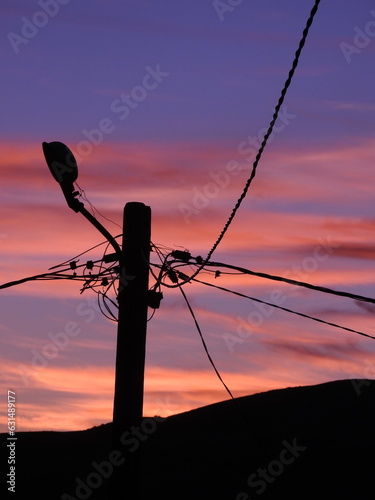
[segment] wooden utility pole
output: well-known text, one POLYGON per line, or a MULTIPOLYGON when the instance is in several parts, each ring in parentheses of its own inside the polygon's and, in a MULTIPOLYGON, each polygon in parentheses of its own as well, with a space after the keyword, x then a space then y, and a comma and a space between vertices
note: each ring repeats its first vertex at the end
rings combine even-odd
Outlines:
POLYGON ((132 202, 125 205, 124 214, 122 252, 120 262, 120 273, 118 303, 119 307, 116 360, 115 384, 113 418, 113 449, 122 451, 125 458, 124 466, 115 468, 111 485, 110 500, 129 498, 135 500, 140 498, 139 493, 140 478, 139 473, 139 451, 130 452, 125 448, 126 436, 132 435, 132 430, 141 424, 143 415, 144 370, 145 362, 148 298, 149 259, 151 235, 151 209, 142 203, 132 202))
POLYGON ((113 419, 113 448, 106 466, 107 473, 110 478, 109 490, 110 500, 140 499, 140 482, 139 455, 134 447, 130 449, 126 448, 128 436, 137 431, 142 422, 143 410, 144 374, 147 324, 149 260, 151 236, 151 208, 141 203, 135 202, 127 203, 124 209, 122 249, 113 237, 91 213, 86 210, 82 202, 77 199, 78 191, 75 191, 74 184, 78 176, 78 166, 73 154, 65 144, 56 141, 49 143, 43 142, 42 146, 45 158, 52 175, 60 185, 69 207, 85 216, 104 236, 115 250, 114 258, 119 260, 119 283, 118 304, 119 308, 116 359, 113 419))

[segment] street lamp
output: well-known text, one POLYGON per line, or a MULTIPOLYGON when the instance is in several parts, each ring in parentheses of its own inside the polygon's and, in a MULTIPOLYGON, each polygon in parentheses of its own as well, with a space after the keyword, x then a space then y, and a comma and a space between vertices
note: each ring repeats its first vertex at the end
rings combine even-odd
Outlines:
POLYGON ((74 190, 74 183, 78 177, 78 168, 76 160, 71 150, 64 144, 57 141, 48 143, 43 141, 42 145, 43 151, 49 169, 55 180, 59 183, 69 207, 77 213, 79 212, 83 215, 96 227, 112 246, 114 249, 118 260, 121 259, 122 252, 120 247, 116 240, 98 220, 89 212, 85 208, 83 203, 76 198, 79 192, 74 190))
MULTIPOLYGON (((138 202, 127 203, 124 208, 122 250, 114 238, 94 217, 77 198, 79 192, 74 190, 74 184, 78 176, 77 164, 73 154, 67 146, 60 142, 42 143, 43 151, 48 166, 55 180, 59 183, 69 207, 76 212, 82 213, 101 233, 113 246, 116 253, 106 256, 106 262, 119 260, 118 320, 112 436, 114 449, 129 453, 122 440, 132 428, 140 425, 143 417, 144 371, 145 366, 147 315, 149 296, 148 286, 151 233, 151 208, 138 202)), ((138 454, 131 453, 127 456, 125 474, 122 468, 117 468, 111 476, 110 495, 111 500, 119 500, 128 495, 128 489, 133 488, 132 500, 140 500, 140 467, 138 454)))

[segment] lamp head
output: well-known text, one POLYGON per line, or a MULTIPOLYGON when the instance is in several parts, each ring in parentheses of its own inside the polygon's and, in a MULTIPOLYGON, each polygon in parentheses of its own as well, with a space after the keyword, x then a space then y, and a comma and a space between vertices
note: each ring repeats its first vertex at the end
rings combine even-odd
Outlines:
POLYGON ((70 188, 77 179, 78 175, 78 169, 76 160, 71 150, 63 143, 55 141, 50 143, 44 142, 42 143, 43 151, 46 161, 51 173, 56 181, 60 184, 64 191, 64 187, 70 188))
POLYGON ((77 163, 73 154, 69 148, 63 143, 55 141, 50 143, 44 142, 42 143, 43 151, 49 169, 55 180, 59 183, 69 207, 78 212, 82 210, 83 204, 76 199, 79 191, 74 191, 73 183, 77 180, 78 174, 78 170, 77 163))

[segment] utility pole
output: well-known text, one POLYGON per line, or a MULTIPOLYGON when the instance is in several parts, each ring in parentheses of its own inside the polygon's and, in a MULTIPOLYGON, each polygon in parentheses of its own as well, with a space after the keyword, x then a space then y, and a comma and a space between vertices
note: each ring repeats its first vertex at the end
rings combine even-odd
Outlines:
POLYGON ((113 448, 124 452, 125 465, 114 470, 110 491, 110 500, 129 498, 135 500, 140 498, 139 487, 140 483, 139 464, 139 452, 126 450, 124 444, 124 437, 128 431, 130 436, 133 429, 139 427, 142 421, 143 410, 144 375, 147 322, 149 261, 151 234, 151 209, 142 203, 133 202, 125 204, 124 213, 122 252, 120 262, 120 273, 118 303, 119 307, 117 342, 113 421, 113 448))
POLYGON ((82 202, 76 199, 79 192, 74 190, 74 184, 78 176, 77 163, 71 150, 63 143, 56 141, 49 143, 43 142, 42 147, 47 164, 55 180, 59 183, 69 207, 77 213, 81 213, 92 224, 96 227, 112 246, 115 252, 110 258, 119 261, 118 322, 112 438, 113 452, 123 452, 124 466, 119 465, 120 458, 116 455, 113 471, 110 475, 110 500, 122 500, 126 498, 140 500, 140 478, 139 453, 134 449, 126 450, 126 438, 142 424, 147 320, 149 294, 148 290, 149 258, 151 247, 151 209, 142 203, 136 202, 127 203, 124 207, 122 248, 108 231, 85 208, 82 202))

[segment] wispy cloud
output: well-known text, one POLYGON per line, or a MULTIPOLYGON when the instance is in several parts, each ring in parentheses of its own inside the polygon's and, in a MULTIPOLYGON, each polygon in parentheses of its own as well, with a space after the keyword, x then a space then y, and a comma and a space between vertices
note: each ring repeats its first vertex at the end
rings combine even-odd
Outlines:
MULTIPOLYGON (((234 260, 245 267, 281 275, 287 272, 297 279, 354 290, 372 286, 372 274, 368 271, 375 254, 366 235, 372 234, 374 222, 363 213, 356 216, 348 205, 346 216, 331 212, 333 188, 336 204, 339 192, 344 207, 348 199, 372 203, 371 174, 374 141, 358 141, 357 145, 345 147, 338 145, 316 151, 306 147, 269 151, 251 189, 215 258, 226 261, 234 260), (348 238, 348 231, 357 236, 354 242, 348 238), (321 261, 312 261, 316 253, 321 261), (328 246, 323 254, 321 244, 328 246)), ((177 207, 181 201, 192 204, 192 188, 202 190, 211 179, 210 172, 225 168, 226 162, 239 156, 232 144, 144 143, 123 144, 112 142, 100 145, 80 166, 79 182, 94 205, 108 218, 122 225, 122 207, 126 201, 141 200, 153 207, 152 241, 168 246, 189 248, 194 255, 204 255, 216 238, 242 188, 248 171, 236 177, 186 226, 177 207)), ((4 346, 10 359, 3 359, 3 384, 19 390, 21 430, 83 428, 111 420, 114 374, 115 324, 85 324, 75 311, 79 304, 60 302, 60 316, 52 311, 45 318, 45 327, 37 333, 21 322, 3 321, 4 346), (83 331, 42 370, 32 369, 32 348, 40 351, 49 338, 47 334, 63 328, 67 319, 77 322, 83 331), (20 364, 30 371, 29 389, 22 386, 17 368, 20 364), (92 363, 100 350, 102 360, 92 363), (53 400, 60 401, 55 410, 51 404, 53 400)), ((230 354, 223 339, 223 333, 236 334, 239 318, 244 323, 255 306, 250 302, 239 302, 218 291, 206 298, 204 289, 192 284, 187 291, 224 379, 237 396, 290 385, 307 384, 359 374, 368 348, 344 336, 335 341, 321 337, 324 330, 278 312, 274 313, 230 354)), ((2 243, 1 282, 41 272, 99 242, 101 238, 85 219, 68 209, 59 187, 48 173, 39 143, 2 141, 0 163, 3 215, 1 231, 9 235, 2 243)), ((150 326, 146 375, 145 413, 166 415, 226 399, 227 395, 209 366, 193 323, 177 290, 168 293, 150 326)), ((38 300, 40 311, 47 311, 53 297, 65 301, 75 293, 78 300, 86 301, 88 297, 79 297, 79 284, 46 282, 30 284, 21 289, 10 289, 6 297, 24 301, 38 300)), ((321 299, 310 293, 296 293, 285 285, 286 306, 323 313, 323 317, 342 316, 343 321, 365 329, 371 316, 359 312, 350 317, 338 308, 323 312, 321 299)), ((270 291, 281 288, 273 282, 249 277, 223 275, 216 283, 267 299, 270 291)), ((117 234, 121 230, 102 218, 104 224, 117 234)), ((31 311, 27 321, 33 325, 34 317, 31 311)), ((101 248, 93 253, 100 257, 101 248)))

